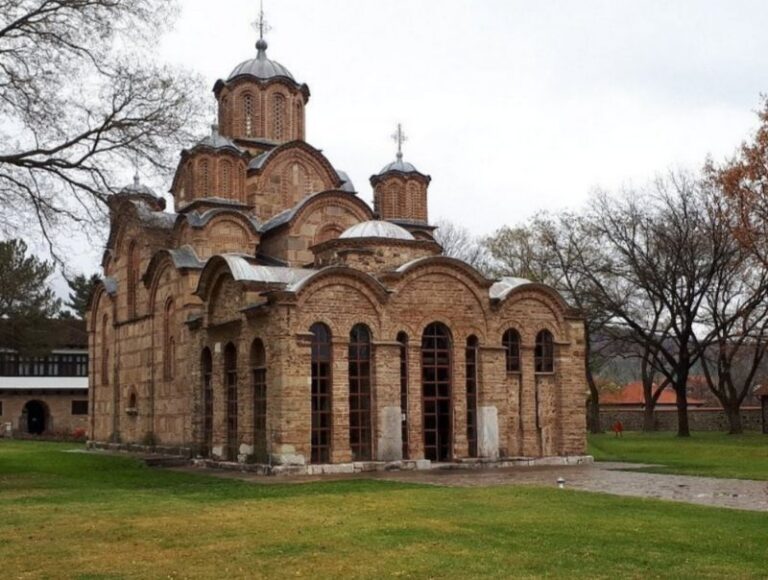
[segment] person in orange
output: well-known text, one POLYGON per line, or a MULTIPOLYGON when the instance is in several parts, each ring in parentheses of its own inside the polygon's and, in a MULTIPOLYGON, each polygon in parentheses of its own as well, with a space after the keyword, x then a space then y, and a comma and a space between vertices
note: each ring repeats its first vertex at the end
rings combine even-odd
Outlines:
POLYGON ((622 437, 623 433, 623 426, 622 421, 618 420, 613 424, 612 429, 616 437, 622 437))

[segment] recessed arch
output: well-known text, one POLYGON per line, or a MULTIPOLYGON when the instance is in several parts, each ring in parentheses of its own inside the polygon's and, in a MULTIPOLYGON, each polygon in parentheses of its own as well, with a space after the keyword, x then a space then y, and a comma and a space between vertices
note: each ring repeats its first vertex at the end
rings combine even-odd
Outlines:
POLYGON ((372 459, 372 391, 371 387, 372 377, 372 349, 370 329, 364 324, 356 324, 350 331, 348 351, 349 409, 349 439, 353 461, 368 461, 372 459))
POLYGON ((332 367, 333 363, 332 338, 330 329, 325 323, 315 323, 309 328, 312 335, 311 344, 311 446, 310 462, 314 464, 327 463, 331 462, 332 420, 332 367))
POLYGON ((453 365, 452 356, 453 345, 450 331, 447 326, 439 322, 433 322, 426 327, 422 335, 421 352, 423 432, 425 458, 434 461, 447 461, 451 459, 453 451, 453 442, 452 415, 453 411, 452 396, 453 365))

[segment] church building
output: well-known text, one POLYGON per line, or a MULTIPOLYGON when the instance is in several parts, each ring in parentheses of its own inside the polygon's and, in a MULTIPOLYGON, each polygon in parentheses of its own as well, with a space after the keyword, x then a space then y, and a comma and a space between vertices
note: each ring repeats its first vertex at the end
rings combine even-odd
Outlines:
POLYGON ((185 456, 260 466, 266 471, 328 472, 342 464, 356 469, 435 462, 462 462, 583 455, 585 451, 585 399, 583 319, 551 288, 513 277, 490 281, 467 263, 445 256, 434 238, 427 207, 431 177, 404 160, 400 147, 395 160, 371 177, 373 208, 360 197, 350 178, 305 139, 309 88, 267 55, 267 42, 260 38, 255 56, 240 64, 212 89, 218 104, 218 122, 207 137, 182 153, 171 188, 173 208, 138 180, 110 198, 111 229, 103 259, 104 280, 93 295, 89 317, 89 436, 92 446, 172 450, 185 456))

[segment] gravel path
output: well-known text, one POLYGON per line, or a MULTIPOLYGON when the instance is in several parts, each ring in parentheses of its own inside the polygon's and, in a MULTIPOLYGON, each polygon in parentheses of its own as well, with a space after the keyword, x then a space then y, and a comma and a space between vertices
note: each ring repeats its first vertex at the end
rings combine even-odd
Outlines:
POLYGON ((295 476, 267 477, 246 473, 189 467, 175 469, 267 484, 303 483, 307 482, 352 479, 376 479, 445 486, 468 487, 478 487, 508 485, 536 485, 548 487, 557 487, 557 480, 562 477, 565 481, 565 488, 593 492, 691 503, 695 504, 761 512, 768 512, 768 481, 759 481, 647 473, 636 470, 650 467, 646 465, 599 462, 591 465, 547 467, 524 467, 476 470, 436 469, 413 471, 374 472, 354 475, 322 476, 295 476))

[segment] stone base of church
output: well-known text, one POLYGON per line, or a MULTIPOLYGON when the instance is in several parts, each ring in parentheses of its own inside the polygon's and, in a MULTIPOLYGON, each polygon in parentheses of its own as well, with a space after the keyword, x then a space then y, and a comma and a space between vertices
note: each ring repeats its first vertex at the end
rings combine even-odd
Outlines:
POLYGON ((110 443, 89 441, 86 448, 93 450, 134 454, 154 466, 170 466, 189 465, 200 467, 245 472, 267 476, 310 475, 308 476, 349 474, 390 471, 441 470, 466 470, 521 467, 581 465, 594 463, 593 457, 588 455, 555 456, 530 458, 526 457, 508 457, 496 459, 482 458, 471 458, 457 459, 450 462, 435 462, 424 459, 410 460, 354 462, 330 464, 271 464, 221 461, 214 459, 196 457, 196 452, 191 447, 155 446, 148 446, 126 443, 110 443))

